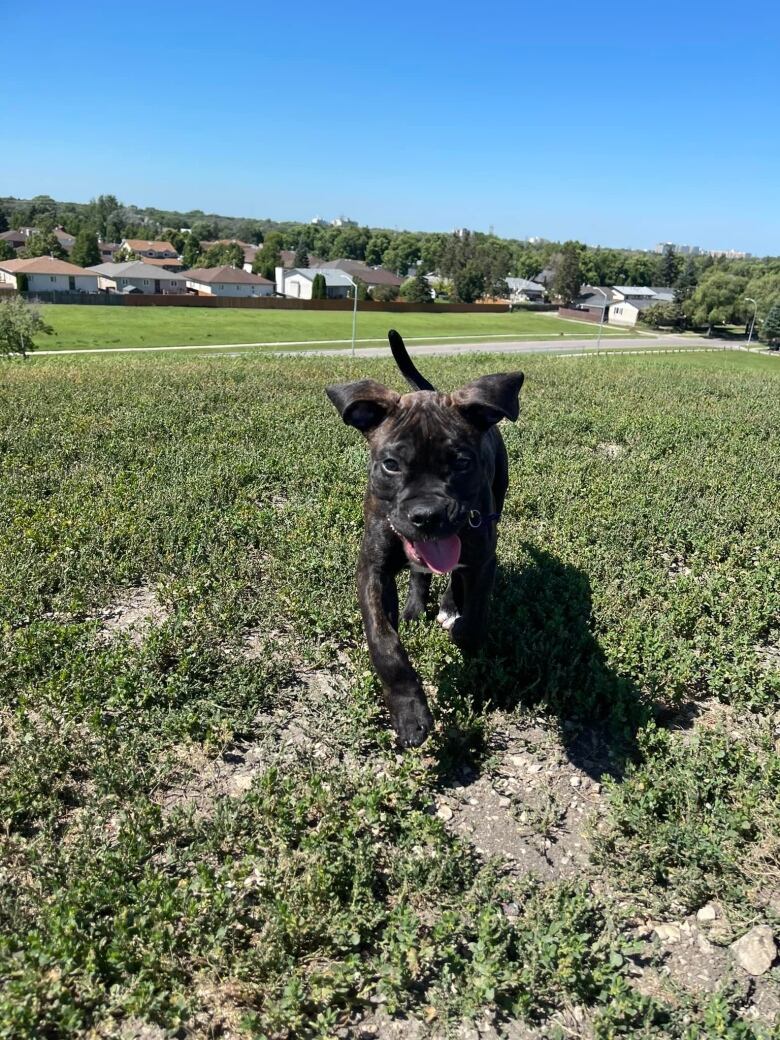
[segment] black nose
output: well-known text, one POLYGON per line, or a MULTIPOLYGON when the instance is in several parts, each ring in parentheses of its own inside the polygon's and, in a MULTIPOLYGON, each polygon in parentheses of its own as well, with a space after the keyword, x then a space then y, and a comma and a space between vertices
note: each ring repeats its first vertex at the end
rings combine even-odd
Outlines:
POLYGON ((411 523, 416 527, 423 529, 429 529, 439 524, 444 518, 444 511, 438 507, 421 504, 418 504, 411 507, 408 512, 408 516, 411 523))

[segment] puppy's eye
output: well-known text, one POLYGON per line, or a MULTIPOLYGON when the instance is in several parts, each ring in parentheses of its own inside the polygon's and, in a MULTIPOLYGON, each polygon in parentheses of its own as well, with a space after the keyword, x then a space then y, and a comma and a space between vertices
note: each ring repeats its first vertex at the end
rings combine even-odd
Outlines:
POLYGON ((400 472, 401 467, 397 460, 393 458, 384 458, 381 463, 383 468, 387 473, 396 474, 400 472))
POLYGON ((473 461, 470 456, 457 456, 453 464, 456 471, 464 472, 471 468, 473 461))

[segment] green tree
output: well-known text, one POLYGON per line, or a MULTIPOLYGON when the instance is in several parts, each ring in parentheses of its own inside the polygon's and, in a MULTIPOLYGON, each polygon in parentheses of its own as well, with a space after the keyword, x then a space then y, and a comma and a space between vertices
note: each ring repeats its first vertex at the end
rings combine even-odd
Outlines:
POLYGON ((367 243, 365 253, 365 262, 371 266, 379 266, 383 265, 384 255, 391 243, 389 234, 382 232, 374 232, 370 237, 367 243))
POLYGON ((419 236, 405 232, 395 236, 384 255, 383 266, 394 273, 405 277, 409 269, 419 258, 420 250, 419 236))
POLYGON ((691 297, 698 283, 698 278, 695 261, 690 256, 686 261, 678 276, 677 280, 674 284, 675 294, 675 303, 682 304, 691 297))
POLYGON ((297 268, 309 268, 309 258, 307 248, 305 242, 300 241, 297 246, 294 258, 294 266, 297 268))
POLYGON ((54 331, 42 318, 38 310, 20 296, 15 296, 0 303, 0 353, 8 357, 16 355, 25 358, 29 352, 36 348, 35 336, 39 334, 50 334, 54 331))
POLYGON ((323 274, 320 273, 315 275, 312 284, 312 300, 323 300, 327 298, 327 287, 326 280, 323 274))
POLYGON ((639 321, 651 327, 660 328, 673 328, 678 329, 684 327, 685 319, 682 307, 677 303, 669 303, 661 302, 639 312, 639 321))
POLYGON ((711 335, 715 327, 740 322, 744 319, 745 309, 744 299, 746 283, 744 279, 720 270, 716 265, 702 279, 685 306, 685 312, 694 326, 707 326, 707 335, 711 335))
POLYGON ((683 263, 682 259, 676 252, 673 245, 667 244, 664 248, 663 252, 658 262, 657 274, 658 282, 654 283, 664 287, 671 287, 675 285, 680 275, 683 263))
POLYGON ((415 276, 404 283, 400 289, 400 297, 410 303, 432 303, 433 297, 430 286, 421 267, 415 276))
POLYGON ((162 240, 167 241, 171 244, 178 254, 182 253, 186 240, 186 236, 181 232, 174 228, 166 228, 162 234, 162 240))
POLYGON ((371 298, 377 302, 391 302, 399 298, 399 288, 391 285, 377 285, 371 291, 371 298))
POLYGON ((478 265, 474 261, 470 261, 460 271, 456 273, 453 280, 454 290, 457 300, 464 303, 472 303, 482 297, 485 291, 485 278, 478 265))
POLYGON ((24 258, 33 258, 41 256, 50 256, 59 259, 65 259, 67 255, 53 231, 44 231, 38 230, 30 236, 21 254, 24 258))
POLYGON ((5 260, 14 259, 16 255, 15 251, 8 241, 0 238, 0 260, 5 260))
POLYGON ((780 349, 780 304, 774 304, 767 313, 761 328, 761 337, 769 346, 772 351, 780 349))
POLYGON ((559 255, 554 264, 554 275, 552 287, 553 294, 565 304, 569 304, 579 295, 582 279, 580 260, 581 247, 579 243, 569 241, 564 244, 559 255))
MULTIPOLYGON (((757 307, 757 312, 765 314, 776 304, 780 304, 780 271, 755 274, 748 282, 745 295, 755 300, 757 307)), ((753 305, 751 304, 749 312, 752 316, 753 305)))
POLYGON ((71 262, 83 267, 91 267, 101 263, 101 255, 97 235, 94 231, 84 228, 77 234, 71 255, 71 262))
POLYGON ((206 268, 222 266, 228 266, 238 268, 243 268, 244 260, 244 248, 236 242, 229 243, 216 243, 208 248, 205 252, 200 255, 197 266, 206 268))
POLYGON ((9 225, 7 217, 5 211, 2 209, 0 209, 0 233, 4 233, 5 231, 9 230, 9 225))
POLYGON ((194 233, 190 232, 185 239, 184 246, 182 252, 182 262, 186 268, 193 268, 198 264, 201 248, 200 241, 194 233))
POLYGON ((277 232, 271 232, 266 237, 262 249, 258 250, 252 266, 253 272, 271 280, 275 280, 275 269, 282 266, 281 253, 283 242, 281 234, 277 232))

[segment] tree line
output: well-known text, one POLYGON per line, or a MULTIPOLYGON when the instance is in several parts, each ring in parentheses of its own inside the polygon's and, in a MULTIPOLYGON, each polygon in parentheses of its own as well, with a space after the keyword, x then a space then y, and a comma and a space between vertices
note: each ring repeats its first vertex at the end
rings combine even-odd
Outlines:
MULTIPOLYGON (((203 242, 234 240, 259 246, 252 270, 272 280, 283 251, 294 251, 294 266, 306 267, 314 260, 326 261, 344 258, 382 267, 407 279, 400 296, 412 300, 431 299, 430 285, 420 275, 434 273, 438 278, 437 295, 469 303, 482 298, 508 299, 507 276, 533 279, 545 272, 545 284, 555 302, 570 303, 578 297, 582 285, 638 285, 671 288, 676 296, 672 304, 659 304, 643 312, 641 320, 656 327, 697 327, 711 331, 720 326, 750 322, 756 311, 755 330, 765 338, 767 322, 772 330, 771 308, 780 305, 780 258, 729 260, 707 256, 682 256, 669 247, 661 255, 616 248, 586 247, 582 242, 531 243, 470 230, 457 233, 395 231, 361 226, 337 227, 205 214, 202 210, 179 212, 121 204, 115 195, 101 195, 87 203, 58 202, 48 195, 29 199, 0 198, 0 230, 33 225, 38 230, 25 245, 27 255, 66 255, 53 231, 59 225, 77 238, 71 259, 83 267, 101 262, 97 240, 120 242, 124 238, 166 238, 180 254, 186 267, 243 266, 243 249, 236 241, 219 242, 203 248, 203 242)), ((379 289, 374 292, 375 299, 394 295, 393 290, 379 289)), ((9 245, 0 241, 0 260, 10 251, 9 245)))

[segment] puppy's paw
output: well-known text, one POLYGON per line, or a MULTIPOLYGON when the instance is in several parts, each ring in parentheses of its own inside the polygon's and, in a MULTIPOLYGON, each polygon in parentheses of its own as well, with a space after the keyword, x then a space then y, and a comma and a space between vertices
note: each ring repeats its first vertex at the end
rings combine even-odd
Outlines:
POLYGON ((433 726, 433 719, 423 694, 408 694, 395 695, 389 699, 388 705, 393 728, 397 734, 398 742, 402 747, 416 747, 421 745, 427 738, 433 726))
POLYGON ((461 616, 456 612, 450 612, 441 608, 435 620, 447 631, 451 631, 461 616))

